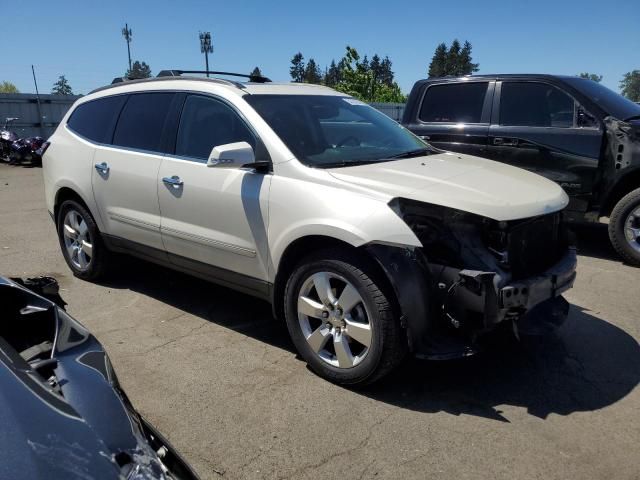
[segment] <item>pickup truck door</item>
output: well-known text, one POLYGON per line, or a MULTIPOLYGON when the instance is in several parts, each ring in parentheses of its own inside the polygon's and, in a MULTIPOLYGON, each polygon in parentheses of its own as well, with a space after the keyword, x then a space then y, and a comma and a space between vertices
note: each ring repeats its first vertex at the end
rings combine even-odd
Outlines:
POLYGON ((495 82, 486 80, 455 83, 428 84, 420 101, 420 106, 416 110, 415 117, 407 127, 414 133, 438 148, 482 157, 486 156, 487 140, 494 86, 495 82))
POLYGON ((183 269, 221 283, 229 284, 258 296, 266 296, 267 282, 268 251, 266 235, 268 218, 268 195, 272 177, 270 173, 261 173, 249 169, 208 167, 206 162, 213 147, 234 142, 246 141, 255 147, 258 140, 240 115, 226 101, 210 96, 192 94, 186 97, 177 130, 175 152, 165 157, 160 168, 157 187, 161 216, 161 235, 171 263, 183 269))
POLYGON ((597 121, 566 92, 556 86, 541 81, 504 81, 497 84, 489 136, 488 157, 506 163, 538 173, 560 184, 570 196, 588 195, 592 190, 597 172, 604 131, 597 121))

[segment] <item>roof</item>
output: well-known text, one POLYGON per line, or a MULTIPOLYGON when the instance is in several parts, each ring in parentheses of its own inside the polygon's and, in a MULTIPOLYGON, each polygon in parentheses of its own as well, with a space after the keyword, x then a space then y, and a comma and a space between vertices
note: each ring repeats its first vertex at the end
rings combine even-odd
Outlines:
POLYGON ((110 90, 118 91, 118 89, 122 90, 122 93, 136 91, 136 86, 140 87, 140 90, 148 90, 153 88, 153 84, 161 83, 166 88, 166 82, 191 82, 190 88, 194 88, 193 82, 203 82, 202 85, 207 84, 213 84, 225 86, 242 94, 265 94, 308 95, 328 95, 345 96, 346 94, 337 91, 325 86, 305 83, 280 83, 270 82, 264 83, 240 82, 218 78, 212 78, 181 75, 183 76, 168 76, 126 81, 113 84, 98 88, 90 92, 89 95, 99 92, 110 90))
POLYGON ((543 74, 533 74, 529 73, 515 74, 485 74, 475 75, 455 76, 451 76, 422 79, 415 83, 422 83, 456 81, 485 80, 516 79, 555 79, 576 78, 575 76, 565 75, 543 74))

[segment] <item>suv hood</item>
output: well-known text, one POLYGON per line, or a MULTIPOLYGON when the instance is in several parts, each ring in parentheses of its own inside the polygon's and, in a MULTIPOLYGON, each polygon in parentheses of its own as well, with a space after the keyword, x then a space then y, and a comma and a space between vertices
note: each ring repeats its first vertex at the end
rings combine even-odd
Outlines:
POLYGON ((375 164, 329 169, 329 173, 339 180, 380 193, 385 193, 392 198, 400 197, 461 210, 497 220, 511 220, 542 215, 563 209, 568 203, 568 197, 561 187, 546 178, 519 168, 477 157, 448 152, 375 164))

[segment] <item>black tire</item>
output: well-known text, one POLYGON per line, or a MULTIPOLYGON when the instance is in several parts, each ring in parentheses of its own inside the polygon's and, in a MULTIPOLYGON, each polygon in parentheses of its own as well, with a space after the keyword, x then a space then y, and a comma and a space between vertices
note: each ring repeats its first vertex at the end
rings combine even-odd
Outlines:
POLYGON ((82 279, 92 281, 98 280, 105 275, 109 261, 109 253, 105 246, 97 226, 90 212, 80 203, 74 200, 65 200, 59 208, 56 224, 59 242, 65 260, 75 276, 82 279), (86 224, 89 239, 92 246, 90 258, 88 264, 85 268, 80 268, 70 256, 65 241, 64 230, 65 232, 64 222, 67 215, 72 211, 76 212, 86 224))
MULTIPOLYGON (((635 241, 639 246, 635 249, 625 235, 625 227, 631 214, 640 209, 640 187, 625 195, 615 206, 610 217, 608 229, 611 242, 614 248, 627 264, 636 266, 640 266, 640 237, 635 241)), ((635 220, 632 220, 636 228, 640 228, 640 216, 636 215, 635 220)))
POLYGON ((364 258, 338 250, 328 250, 305 258, 294 270, 287 283, 285 290, 285 316, 288 329, 294 344, 302 357, 314 372, 333 383, 355 385, 363 385, 372 383, 384 376, 401 363, 405 357, 408 349, 405 331, 401 327, 396 309, 391 302, 392 298, 386 293, 383 279, 373 264, 364 258), (298 297, 304 284, 309 281, 312 275, 321 272, 327 272, 341 277, 349 282, 356 290, 366 311, 371 331, 370 347, 360 362, 349 368, 342 368, 330 364, 312 349, 303 332, 298 313, 298 297))

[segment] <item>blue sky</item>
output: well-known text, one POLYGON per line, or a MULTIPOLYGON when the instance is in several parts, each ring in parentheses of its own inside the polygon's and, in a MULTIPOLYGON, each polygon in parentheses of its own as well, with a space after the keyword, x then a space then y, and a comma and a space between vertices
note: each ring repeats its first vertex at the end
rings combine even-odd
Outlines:
POLYGON ((0 79, 14 82, 22 92, 34 91, 30 65, 34 63, 41 93, 48 93, 58 75, 65 74, 76 92, 85 93, 123 74, 127 67, 126 45, 120 32, 126 21, 133 30, 132 57, 149 63, 154 73, 167 68, 204 69, 204 58, 199 50, 198 31, 212 31, 215 51, 210 58, 210 69, 247 72, 257 65, 274 80, 289 80, 288 69, 291 57, 298 51, 324 65, 341 57, 347 44, 357 48, 360 53, 389 55, 401 89, 408 93, 415 80, 424 77, 434 49, 439 42, 449 42, 455 38, 472 42, 474 60, 480 63, 480 73, 543 73, 576 74, 584 70, 604 75, 604 85, 617 91, 619 81, 625 72, 640 68, 640 0, 567 0, 493 1, 489 0, 425 1, 289 1, 164 1, 160 0, 118 1, 30 1, 0 0, 2 47, 0 55, 0 79))

